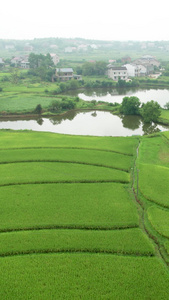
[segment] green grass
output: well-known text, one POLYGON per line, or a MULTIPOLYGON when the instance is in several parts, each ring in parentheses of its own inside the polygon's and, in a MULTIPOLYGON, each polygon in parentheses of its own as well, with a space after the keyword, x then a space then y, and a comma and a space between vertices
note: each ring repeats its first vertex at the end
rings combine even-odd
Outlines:
POLYGON ((132 202, 127 189, 122 184, 104 183, 101 184, 48 184, 24 185, 0 187, 0 191, 1 195, 0 199, 1 215, 0 230, 2 231, 23 229, 64 227, 65 228, 101 228, 99 229, 138 227, 139 221, 136 205, 132 202))
POLYGON ((105 152, 97 150, 73 149, 55 148, 43 148, 39 149, 37 148, 35 149, 24 149, 4 150, 0 150, 0 163, 8 162, 41 161, 54 161, 71 162, 84 163, 93 165, 97 165, 110 167, 124 170, 129 171, 131 167, 133 158, 132 156, 123 155, 118 153, 110 152, 105 152))
POLYGON ((121 170, 113 169, 97 166, 88 165, 75 163, 70 163, 48 162, 29 162, 27 163, 18 163, 0 164, 0 174, 4 174, 0 179, 0 185, 16 184, 25 183, 23 184, 32 183, 38 183, 61 182, 100 182, 98 181, 104 182, 108 181, 115 182, 127 183, 131 180, 129 174, 121 170))
POLYGON ((146 137, 142 138, 141 141, 139 148, 139 154, 138 161, 142 162, 140 163, 159 165, 164 166, 168 166, 169 168, 169 145, 166 141, 166 139, 162 136, 164 135, 160 133, 160 134, 154 136, 146 137))
POLYGON ((169 123, 169 110, 163 109, 161 109, 161 114, 159 118, 159 122, 163 123, 168 125, 169 123))
POLYGON ((169 211, 155 206, 151 206, 148 210, 147 212, 148 216, 148 218, 151 224, 156 231, 163 236, 169 238, 169 211))
POLYGON ((164 244, 165 249, 168 255, 169 255, 169 241, 167 240, 164 244))
POLYGON ((48 108, 54 99, 56 99, 56 98, 44 96, 45 95, 27 94, 22 94, 18 93, 20 94, 2 95, 1 94, 0 101, 0 112, 13 113, 30 112, 34 110, 38 104, 42 104, 41 105, 43 109, 48 108))
MULTIPOLYGON (((31 80, 27 79, 22 82, 18 82, 18 84, 14 84, 10 82, 0 82, 1 87, 3 88, 3 92, 6 93, 10 92, 25 93, 44 93, 45 89, 46 89, 49 91, 56 90, 58 87, 57 83, 45 82, 38 82, 38 80, 36 77, 37 82, 33 83, 31 83, 31 80)), ((8 75, 4 73, 4 76, 8 75)))
POLYGON ((27 148, 36 147, 63 147, 74 148, 95 149, 112 151, 128 155, 133 155, 136 151, 136 147, 138 143, 138 139, 135 137, 101 137, 85 136, 87 137, 79 136, 65 135, 52 133, 25 131, 20 131, 0 130, 0 149, 15 148, 22 148, 29 147, 27 148))
POLYGON ((169 196, 168 198, 169 192, 169 184, 168 186, 169 178, 169 168, 164 167, 156 165, 146 164, 140 164, 139 167, 139 187, 141 192, 144 196, 147 199, 161 205, 165 207, 169 207, 169 196))
POLYGON ((141 230, 137 228, 132 229, 118 230, 66 230, 68 229, 39 230, 2 233, 0 233, 0 255, 8 255, 29 253, 48 252, 67 252, 65 251, 74 252, 98 252, 119 253, 124 254, 147 255, 154 255, 155 253, 154 249, 152 244, 147 237, 141 230))
POLYGON ((1 289, 0 290, 0 298, 17 300, 26 299, 87 299, 111 299, 115 300, 119 299, 134 300, 132 299, 142 300, 146 299, 157 300, 164 300, 168 298, 169 290, 169 276, 167 270, 158 258, 125 257, 113 255, 99 254, 42 254, 40 255, 32 255, 1 258, 0 261, 2 270, 0 278, 1 289))

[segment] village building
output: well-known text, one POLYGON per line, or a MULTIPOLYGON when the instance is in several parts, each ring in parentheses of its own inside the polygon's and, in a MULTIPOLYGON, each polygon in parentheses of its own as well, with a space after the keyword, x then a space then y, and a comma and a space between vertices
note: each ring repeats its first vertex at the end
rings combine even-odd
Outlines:
POLYGON ((2 58, 0 58, 0 66, 4 66, 5 64, 2 58))
POLYGON ((79 75, 73 74, 73 69, 71 68, 57 68, 56 70, 55 77, 62 81, 67 81, 72 79, 81 80, 81 78, 82 80, 81 75, 79 75))
POLYGON ((50 55, 55 66, 56 65, 60 62, 58 61, 60 61, 58 56, 56 54, 52 53, 50 53, 50 55))
POLYGON ((20 64, 23 59, 23 57, 17 56, 19 57, 13 57, 11 60, 11 64, 15 65, 13 66, 16 67, 20 66, 20 64))
POLYGON ((127 71, 129 77, 139 77, 140 75, 140 70, 141 70, 139 66, 137 65, 131 64, 127 64, 123 66, 126 67, 127 71))
POLYGON ((154 57, 150 55, 145 55, 140 58, 135 60, 134 62, 135 64, 148 65, 152 65, 154 67, 158 67, 160 66, 160 62, 154 57))
POLYGON ((59 80, 65 81, 73 79, 73 69, 71 68, 57 68, 56 71, 55 76, 56 74, 56 78, 61 79, 59 80))
POLYGON ((20 64, 20 67, 24 69, 29 69, 30 68, 30 64, 28 60, 22 60, 20 64))
POLYGON ((114 80, 114 81, 118 81, 119 77, 122 80, 127 80, 128 78, 127 68, 125 67, 115 67, 111 65, 108 65, 108 69, 107 73, 108 77, 114 80))

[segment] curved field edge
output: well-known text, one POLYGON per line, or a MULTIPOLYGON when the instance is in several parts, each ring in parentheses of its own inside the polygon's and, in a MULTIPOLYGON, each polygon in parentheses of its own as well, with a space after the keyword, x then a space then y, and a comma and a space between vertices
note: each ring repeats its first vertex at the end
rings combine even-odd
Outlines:
POLYGON ((37 148, 33 149, 26 149, 4 150, 0 150, 0 163, 4 163, 29 162, 45 162, 43 161, 50 162, 60 162, 79 163, 93 165, 101 166, 119 169, 126 171, 130 170, 133 159, 133 157, 113 152, 94 150, 77 149, 59 148, 37 148))
POLYGON ((84 181, 110 181, 123 182, 127 183, 130 181, 130 177, 128 173, 120 170, 88 165, 73 163, 46 162, 40 162, 22 163, 18 162, 20 163, 0 164, 0 173, 4 175, 0 179, 0 185, 11 184, 28 183, 39 182, 50 182, 79 181, 77 182, 84 181))
POLYGON ((137 255, 149 255, 151 256, 155 254, 155 251, 153 245, 145 234, 138 228, 133 229, 117 230, 79 230, 57 229, 49 230, 31 231, 25 232, 25 231, 2 233, 0 235, 0 256, 14 255, 34 253, 49 252, 101 252, 137 255))
POLYGON ((138 166, 139 170, 139 188, 141 192, 146 199, 165 207, 169 207, 169 201, 168 197, 169 193, 169 184, 168 186, 169 178, 169 168, 162 166, 147 164, 141 164, 140 162, 138 166))
POLYGON ((25 229, 28 228, 55 228, 59 227, 70 228, 114 228, 137 227, 139 223, 139 218, 136 205, 129 194, 128 187, 122 184, 116 183, 80 183, 68 184, 62 183, 52 184, 41 184, 19 185, 8 186, 0 188, 1 194, 0 200, 1 212, 1 220, 0 229, 1 231, 25 229))
POLYGON ((0 130, 0 148, 5 149, 9 148, 38 147, 71 147, 86 148, 86 144, 88 149, 94 149, 115 151, 116 152, 131 155, 135 154, 135 149, 138 143, 138 139, 135 137, 105 137, 83 136, 66 135, 60 134, 44 132, 26 131, 20 131, 0 130))
POLYGON ((157 207, 155 205, 150 207, 149 207, 147 211, 148 218, 153 228, 161 235, 165 237, 169 238, 169 212, 168 210, 157 207))
POLYGON ((0 295, 1 299, 15 299, 19 300, 23 299, 23 294, 26 299, 55 299, 53 298, 62 299, 69 298, 78 299, 83 298, 84 294, 86 299, 97 299, 103 297, 109 299, 128 299, 130 300, 137 299, 141 300, 146 299, 156 300, 167 299, 169 292, 169 276, 166 268, 158 258, 154 257, 126 257, 114 255, 100 254, 63 254, 46 254, 6 257, 0 258, 1 267, 3 271, 0 277, 0 282, 1 286, 0 295))

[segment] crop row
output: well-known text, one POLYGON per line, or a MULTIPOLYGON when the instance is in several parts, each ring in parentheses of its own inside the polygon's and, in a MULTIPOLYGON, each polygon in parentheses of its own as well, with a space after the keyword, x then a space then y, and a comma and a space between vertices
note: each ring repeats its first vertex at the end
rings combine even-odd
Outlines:
POLYGON ((72 149, 64 148, 62 149, 43 148, 39 149, 30 149, 4 150, 0 150, 0 163, 20 162, 29 161, 31 162, 36 161, 51 161, 72 162, 81 163, 101 166, 110 167, 127 171, 130 169, 132 161, 132 156, 128 156, 116 153, 110 152, 106 152, 93 150, 77 149, 72 149))
POLYGON ((158 204, 162 206, 167 207, 169 208, 169 196, 168 198, 169 192, 169 184, 168 186, 169 178, 169 168, 167 168, 162 166, 147 164, 140 164, 139 167, 139 187, 141 191, 145 198, 158 204))
POLYGON ((22 163, 0 164, 0 174, 4 174, 0 179, 0 185, 15 184, 27 183, 56 182, 78 182, 102 181, 111 181, 127 183, 129 182, 130 178, 129 174, 123 171, 107 168, 96 166, 85 165, 73 163, 46 162, 31 162, 27 163, 22 163))
POLYGON ((0 256, 7 255, 27 253, 35 253, 48 251, 49 252, 70 251, 78 252, 76 251, 87 252, 97 252, 120 253, 124 254, 147 255, 154 255, 154 250, 153 246, 144 233, 138 228, 133 229, 117 230, 105 230, 107 231, 99 230, 75 230, 59 229, 34 231, 30 231, 26 232, 24 231, 5 233, 0 233, 0 256))
POLYGON ((42 184, 18 185, 2 187, 0 189, 1 195, 0 199, 1 215, 0 230, 2 231, 31 228, 52 228, 56 226, 58 227, 77 228, 119 228, 134 227, 138 226, 139 220, 136 206, 134 202, 132 202, 127 189, 123 184, 111 183, 100 183, 84 184, 80 183, 76 184, 42 184))
POLYGON ((76 254, 72 253, 63 254, 46 254, 6 257, 0 258, 1 269, 3 270, 0 275, 0 282, 1 286, 0 293, 0 298, 18 300, 25 299, 95 299, 105 299, 110 299, 147 300, 145 299, 157 300, 168 299, 169 291, 169 278, 168 271, 162 263, 159 258, 153 257, 131 257, 103 254, 76 254))
POLYGON ((25 132, 17 131, 11 132, 13 131, 5 131, 1 130, 0 133, 0 149, 16 148, 35 147, 53 147, 84 148, 102 150, 107 150, 125 154, 130 155, 134 155, 136 147, 138 143, 138 139, 134 137, 127 137, 129 138, 121 137, 99 137, 85 136, 87 137, 79 136, 63 135, 59 134, 40 132, 27 131, 25 132))

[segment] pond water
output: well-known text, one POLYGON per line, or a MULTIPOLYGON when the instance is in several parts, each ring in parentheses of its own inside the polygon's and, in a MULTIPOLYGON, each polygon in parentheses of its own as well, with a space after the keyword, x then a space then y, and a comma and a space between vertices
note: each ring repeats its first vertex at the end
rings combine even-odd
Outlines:
MULTIPOLYGON (((4 129, 25 130, 25 129, 39 131, 46 131, 66 134, 83 135, 108 136, 126 136, 147 134, 159 131, 169 130, 169 127, 155 124, 144 124, 142 120, 139 116, 116 116, 109 112, 98 111, 82 112, 72 111, 60 116, 47 118, 23 120, 0 120, 0 129, 4 129)), ((156 101, 163 107, 166 102, 169 102, 169 89, 139 89, 134 88, 132 89, 85 89, 83 92, 75 91, 68 92, 70 96, 78 96, 83 99, 89 101, 94 100, 99 101, 114 102, 121 103, 125 96, 135 96, 139 98, 142 103, 152 100, 156 101)))
POLYGON ((73 96, 77 96, 82 99, 88 101, 95 100, 97 101, 112 102, 122 103, 123 98, 126 96, 135 96, 139 98, 142 103, 145 103, 152 100, 157 101, 160 105, 162 108, 167 103, 165 102, 169 102, 169 89, 140 89, 136 88, 128 89, 121 88, 117 89, 109 89, 101 88, 103 89, 98 88, 100 89, 86 89, 82 92, 74 91, 69 92, 69 94, 73 96))
POLYGON ((142 120, 139 116, 116 116, 109 112, 96 111, 80 112, 72 111, 64 115, 55 117, 25 120, 0 120, 0 129, 26 130, 45 131, 66 134, 81 135, 104 136, 127 136, 148 134, 159 131, 169 130, 169 127, 159 125, 155 124, 144 124, 142 120))

